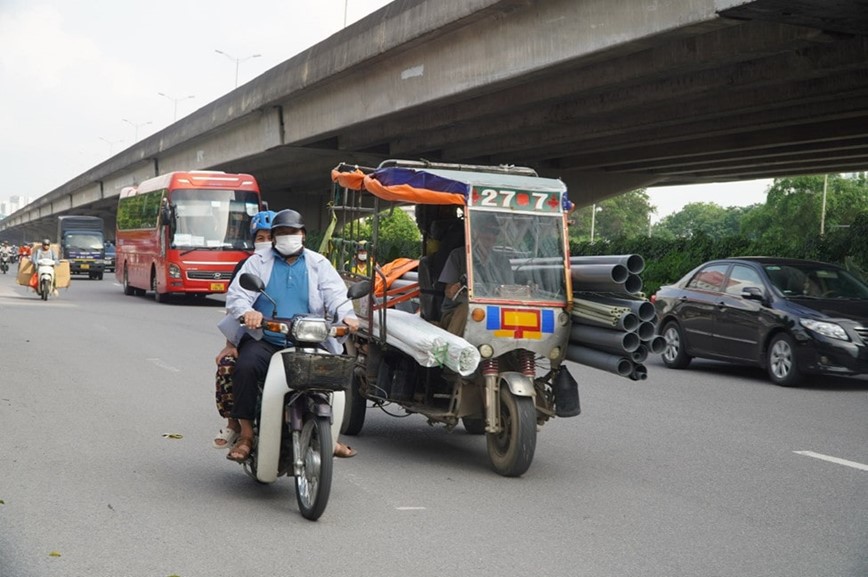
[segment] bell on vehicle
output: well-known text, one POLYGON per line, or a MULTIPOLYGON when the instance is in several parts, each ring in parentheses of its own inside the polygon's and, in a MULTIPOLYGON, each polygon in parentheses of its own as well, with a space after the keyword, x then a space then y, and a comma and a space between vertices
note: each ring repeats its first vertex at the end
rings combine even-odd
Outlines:
POLYGON ((558 370, 553 382, 555 397, 555 408, 557 417, 570 417, 579 415, 581 411, 579 399, 578 384, 566 367, 562 365, 558 370))

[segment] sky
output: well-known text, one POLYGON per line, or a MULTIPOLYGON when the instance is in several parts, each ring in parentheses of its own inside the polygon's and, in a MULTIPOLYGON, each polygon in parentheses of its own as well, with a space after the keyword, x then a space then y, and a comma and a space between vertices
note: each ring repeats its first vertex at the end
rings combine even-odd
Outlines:
MULTIPOLYGON (((237 65, 239 86, 342 29, 387 4, 389 0, 252 0, 245 2, 222 0, 149 0, 145 1, 49 0, 0 0, 0 166, 3 170, 0 201, 16 195, 37 199, 142 139, 172 124, 176 110, 178 120, 234 89, 237 65)), ((648 189, 653 204, 658 208, 654 221, 679 210, 686 202, 716 202, 722 206, 763 203, 768 181, 745 183, 648 189)))

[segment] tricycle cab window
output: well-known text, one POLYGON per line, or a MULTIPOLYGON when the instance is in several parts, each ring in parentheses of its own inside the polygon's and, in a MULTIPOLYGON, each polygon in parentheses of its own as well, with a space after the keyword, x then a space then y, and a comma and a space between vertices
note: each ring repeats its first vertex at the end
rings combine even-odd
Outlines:
POLYGON ((566 300, 566 279, 563 263, 565 257, 563 219, 561 214, 543 214, 487 211, 479 209, 470 209, 470 246, 471 260, 468 280, 473 299, 514 300, 548 302, 566 300))

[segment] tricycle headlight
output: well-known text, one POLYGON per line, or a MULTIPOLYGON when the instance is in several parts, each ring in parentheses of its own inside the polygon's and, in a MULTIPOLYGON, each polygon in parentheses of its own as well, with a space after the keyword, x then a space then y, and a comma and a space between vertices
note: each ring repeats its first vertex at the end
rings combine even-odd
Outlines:
POLYGON ((292 328, 292 340, 296 342, 313 343, 320 343, 326 341, 329 335, 329 331, 325 319, 313 318, 300 318, 293 321, 292 328))
POLYGON ((843 340, 850 340, 848 336, 842 327, 835 323, 825 321, 821 321, 813 319, 800 319, 800 324, 804 327, 812 331, 827 337, 843 340))

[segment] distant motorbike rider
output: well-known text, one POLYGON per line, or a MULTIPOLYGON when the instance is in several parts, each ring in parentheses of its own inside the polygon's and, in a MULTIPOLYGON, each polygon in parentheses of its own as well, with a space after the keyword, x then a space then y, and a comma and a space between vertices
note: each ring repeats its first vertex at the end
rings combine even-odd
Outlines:
POLYGON ((38 265, 39 260, 44 259, 51 259, 56 265, 59 260, 56 253, 52 247, 50 239, 46 238, 42 241, 42 245, 35 252, 32 259, 34 265, 38 265))
MULTIPOLYGON (((277 213, 272 222, 273 249, 269 251, 255 252, 242 267, 240 273, 250 273, 260 278, 265 284, 268 292, 280 305, 280 310, 275 310, 270 301, 259 294, 242 288, 237 277, 231 284, 226 297, 226 310, 233 318, 240 319, 248 330, 259 328, 264 315, 290 318, 295 315, 310 313, 322 316, 336 313, 337 319, 347 325, 353 332, 358 329, 359 322, 354 313, 352 304, 346 301, 346 286, 334 267, 323 255, 303 247, 306 230, 300 213, 287 209, 277 213)), ((231 460, 241 462, 247 459, 252 449, 254 434, 253 427, 259 382, 265 378, 272 355, 285 346, 284 336, 265 331, 262 340, 256 340, 248 335, 241 338, 238 348, 238 356, 233 377, 234 406, 231 417, 238 419, 241 429, 238 440, 226 457, 231 460)), ((342 346, 336 339, 331 338, 322 344, 329 351, 336 354, 342 352, 342 346)))
POLYGON ((0 246, 0 255, 3 259, 3 272, 5 275, 9 263, 12 262, 14 252, 11 246, 9 246, 8 241, 2 241, 2 246, 0 246))

